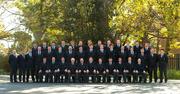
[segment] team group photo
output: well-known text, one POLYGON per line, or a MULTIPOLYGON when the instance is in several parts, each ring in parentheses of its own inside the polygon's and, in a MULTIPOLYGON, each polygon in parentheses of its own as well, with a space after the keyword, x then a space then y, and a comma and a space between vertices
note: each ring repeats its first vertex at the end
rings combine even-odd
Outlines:
POLYGON ((0 0, 0 94, 82 94, 180 94, 180 0, 0 0))
POLYGON ((40 45, 33 44, 33 48, 26 53, 21 53, 17 55, 15 49, 9 57, 9 63, 11 67, 10 82, 29 82, 30 79, 33 82, 68 83, 70 82, 75 83, 111 83, 111 82, 115 83, 119 83, 123 82, 128 83, 134 82, 133 83, 141 82, 146 83, 149 77, 149 84, 154 80, 155 84, 159 78, 160 79, 159 83, 167 82, 167 72, 168 58, 164 51, 164 49, 160 49, 160 53, 156 53, 154 48, 150 46, 150 43, 147 43, 143 46, 140 45, 139 42, 135 42, 135 46, 131 46, 128 41, 125 45, 121 44, 120 40, 116 40, 114 45, 110 39, 105 44, 100 39, 97 44, 93 44, 90 39, 86 44, 83 44, 83 41, 79 41, 77 45, 73 40, 67 45, 65 41, 61 41, 60 45, 53 42, 49 45, 45 42, 40 45), (158 76, 158 70, 160 74, 158 76))

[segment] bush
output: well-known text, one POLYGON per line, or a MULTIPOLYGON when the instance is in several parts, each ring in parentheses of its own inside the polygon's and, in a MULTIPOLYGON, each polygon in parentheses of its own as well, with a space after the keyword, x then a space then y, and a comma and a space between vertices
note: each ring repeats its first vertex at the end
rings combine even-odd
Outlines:
POLYGON ((168 70, 168 79, 179 79, 180 81, 180 70, 168 70))

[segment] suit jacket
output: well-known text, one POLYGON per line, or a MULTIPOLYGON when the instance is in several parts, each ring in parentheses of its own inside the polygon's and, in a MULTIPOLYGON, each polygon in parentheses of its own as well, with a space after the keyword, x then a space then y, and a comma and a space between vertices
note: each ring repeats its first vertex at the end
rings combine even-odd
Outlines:
POLYGON ((163 56, 159 55, 159 60, 158 58, 159 64, 159 68, 162 69, 166 69, 168 64, 168 57, 165 53, 163 56))
POLYGON ((18 66, 17 61, 16 55, 15 57, 12 53, 9 57, 9 60, 8 61, 11 69, 17 69, 17 64, 18 66))
POLYGON ((17 58, 18 58, 18 65, 19 69, 21 69, 25 70, 26 68, 26 64, 25 57, 24 56, 20 54, 17 58))

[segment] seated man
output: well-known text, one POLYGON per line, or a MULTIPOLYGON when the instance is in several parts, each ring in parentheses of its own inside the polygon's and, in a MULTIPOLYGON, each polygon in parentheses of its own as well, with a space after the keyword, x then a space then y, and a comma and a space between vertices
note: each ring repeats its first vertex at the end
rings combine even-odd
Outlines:
POLYGON ((138 68, 136 68, 137 70, 138 75, 140 84, 141 83, 143 78, 143 82, 146 83, 146 70, 145 72, 146 68, 145 65, 142 63, 140 58, 138 58, 137 62, 138 62, 136 67, 138 68))
POLYGON ((38 79, 39 77, 39 82, 44 82, 43 80, 45 75, 45 82, 47 82, 48 82, 49 72, 48 66, 49 68, 47 61, 47 60, 44 56, 43 61, 40 65, 39 72, 38 71, 39 76, 38 79))
POLYGON ((113 76, 114 65, 113 60, 114 59, 110 58, 109 57, 108 62, 106 69, 106 78, 108 83, 112 82, 111 81, 111 79, 113 76))
POLYGON ((50 83, 56 82, 55 81, 54 77, 55 79, 56 77, 55 78, 57 71, 58 73, 58 69, 55 68, 57 68, 57 64, 56 59, 55 57, 52 57, 52 59, 50 63, 49 62, 50 72, 49 79, 50 77, 49 81, 50 79, 50 83))
POLYGON ((61 83, 65 82, 64 77, 65 79, 65 70, 67 67, 67 62, 66 62, 64 57, 61 57, 61 60, 59 66, 60 72, 59 76, 60 74, 60 81, 61 83))
POLYGON ((117 82, 121 83, 121 79, 123 75, 124 63, 123 61, 122 63, 122 58, 120 56, 118 59, 118 62, 116 62, 113 72, 114 72, 114 82, 117 82))
POLYGON ((124 76, 123 75, 124 80, 125 84, 128 80, 129 83, 131 83, 131 78, 133 70, 134 63, 132 62, 132 58, 130 57, 128 57, 128 61, 125 65, 124 72, 123 70, 124 76))
MULTIPOLYGON (((96 66, 96 72, 97 82, 100 83, 101 83, 101 79, 104 75, 103 76, 104 66, 102 59, 100 57, 98 60, 98 64, 96 66)), ((95 72, 95 71, 94 70, 94 72, 95 72)))
POLYGON ((80 58, 78 66, 78 75, 79 73, 78 78, 79 82, 82 83, 87 82, 89 78, 87 78, 87 71, 89 74, 89 70, 87 68, 85 62, 84 64, 84 59, 82 58, 80 58))
POLYGON ((95 78, 96 71, 95 68, 95 64, 92 57, 90 57, 87 64, 89 64, 87 66, 89 71, 88 75, 88 79, 90 76, 93 83, 94 83, 96 79, 95 78))
POLYGON ((77 64, 76 63, 75 58, 71 58, 71 62, 67 70, 64 71, 68 73, 68 82, 72 82, 75 83, 76 77, 77 64))

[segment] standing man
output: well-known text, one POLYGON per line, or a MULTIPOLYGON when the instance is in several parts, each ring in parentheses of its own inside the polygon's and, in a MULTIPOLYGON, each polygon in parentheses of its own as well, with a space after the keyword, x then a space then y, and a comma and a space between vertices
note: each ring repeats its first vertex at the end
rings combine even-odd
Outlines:
POLYGON ((19 82, 21 82, 23 80, 24 83, 25 81, 25 77, 26 67, 25 69, 26 66, 25 57, 23 53, 18 56, 18 61, 19 75, 19 82), (22 78, 23 78, 24 79, 22 79, 22 78))
POLYGON ((39 78, 38 77, 39 68, 43 58, 43 54, 42 53, 40 45, 37 49, 38 49, 34 58, 35 58, 35 73, 36 77, 36 81, 37 83, 39 78))
POLYGON ((148 57, 148 67, 149 71, 148 69, 149 73, 148 71, 149 75, 149 83, 153 82, 152 81, 152 74, 154 74, 154 81, 156 84, 157 80, 157 65, 158 61, 157 63, 158 58, 157 54, 155 54, 154 48, 151 48, 150 53, 148 57))
POLYGON ((32 76, 32 81, 35 82, 35 80, 36 68, 35 69, 36 65, 36 56, 38 48, 37 44, 35 43, 33 44, 32 53, 32 61, 33 59, 32 68, 32 74, 31 72, 32 76))
POLYGON ((32 69, 33 65, 32 67, 33 63, 32 52, 31 50, 25 55, 26 65, 26 74, 27 78, 26 76, 26 82, 29 82, 29 76, 31 72, 31 79, 32 77, 32 71, 33 73, 32 69))
POLYGON ((10 54, 8 62, 9 62, 10 68, 11 69, 10 72, 10 82, 17 82, 17 61, 16 54, 16 50, 13 50, 12 54, 10 54))
POLYGON ((168 62, 168 58, 164 51, 164 49, 161 49, 159 57, 159 64, 160 78, 160 83, 164 82, 163 81, 164 78, 165 80, 165 84, 167 81, 167 68, 168 62))

